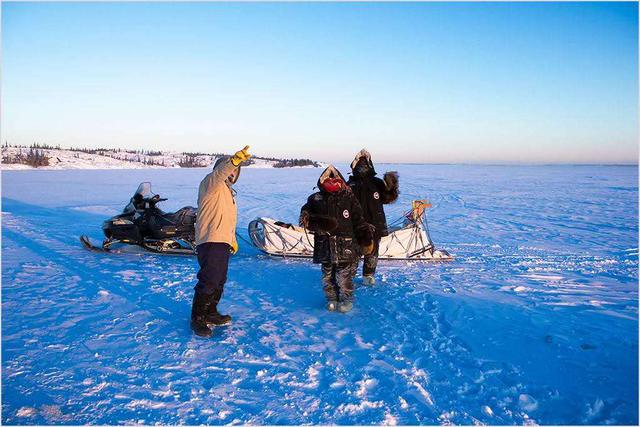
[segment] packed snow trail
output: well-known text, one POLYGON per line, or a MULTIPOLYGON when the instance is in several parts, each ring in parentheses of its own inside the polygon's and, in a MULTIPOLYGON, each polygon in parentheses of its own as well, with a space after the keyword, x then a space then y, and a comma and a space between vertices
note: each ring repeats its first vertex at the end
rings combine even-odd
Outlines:
MULTIPOLYGON (((11 424, 236 423, 270 424, 327 423, 446 424, 455 423, 636 424, 638 420, 638 329, 637 169, 629 167, 378 166, 378 170, 400 170, 402 199, 386 211, 390 220, 405 210, 413 198, 429 197, 435 207, 428 212, 433 242, 456 255, 456 262, 443 264, 396 262, 379 264, 379 285, 357 288, 355 310, 346 315, 325 311, 318 267, 305 260, 285 260, 266 257, 245 243, 232 259, 221 309, 235 316, 231 326, 216 329, 211 340, 198 339, 190 333, 188 318, 197 265, 195 258, 135 253, 100 254, 84 250, 77 241, 81 233, 100 240, 102 219, 120 211, 141 181, 151 180, 154 191, 170 199, 161 208, 170 211, 195 202, 197 185, 205 170, 85 171, 26 171, 2 173, 2 422, 11 424)), ((246 237, 246 224, 260 214, 293 222, 316 181, 319 170, 245 170, 238 183, 239 231, 246 237)))

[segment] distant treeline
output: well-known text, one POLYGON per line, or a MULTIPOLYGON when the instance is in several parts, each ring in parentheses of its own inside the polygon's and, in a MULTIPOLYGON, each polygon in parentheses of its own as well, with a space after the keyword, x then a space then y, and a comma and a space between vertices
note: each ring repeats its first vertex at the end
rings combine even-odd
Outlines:
MULTIPOLYGON (((54 146, 46 144, 35 143, 30 146, 11 145, 6 142, 2 145, 3 151, 2 161, 7 164, 14 163, 26 164, 35 167, 48 166, 50 158, 44 150, 63 150, 91 155, 98 155, 112 158, 123 161, 153 166, 178 166, 184 168, 207 167, 217 158, 228 155, 224 153, 182 152, 176 157, 170 153, 154 150, 132 150, 117 148, 95 148, 79 147, 61 148, 60 145, 54 146), (157 160, 149 157, 166 156, 174 157, 169 165, 165 164, 165 159, 157 160), (18 148, 19 153, 12 155, 6 152, 9 147, 18 148), (130 155, 118 155, 123 152, 130 155), (23 149, 30 150, 23 153, 23 149)), ((245 165, 255 164, 256 159, 274 162, 273 167, 278 168, 301 166, 310 166, 319 167, 320 164, 309 159, 282 159, 271 157, 254 156, 245 163, 245 165)), ((77 153, 73 157, 80 158, 77 153)))
POLYGON ((152 156, 160 156, 164 154, 160 151, 146 150, 131 150, 116 148, 84 148, 70 147, 65 150, 76 152, 81 152, 87 154, 91 154, 106 155, 103 153, 124 153, 141 155, 152 156))
POLYGON ((63 148, 59 145, 53 146, 48 144, 34 143, 29 146, 21 145, 13 145, 5 141, 1 148, 33 148, 47 150, 63 150, 75 152, 81 152, 87 154, 99 154, 108 152, 115 153, 125 153, 152 156, 159 156, 165 154, 161 151, 147 150, 142 149, 138 150, 132 150, 117 148, 103 148, 99 147, 97 148, 75 147, 63 148))
POLYGON ((185 168, 205 167, 210 165, 213 159, 225 155, 221 153, 213 153, 191 152, 182 152, 182 158, 178 162, 178 166, 185 168))
POLYGON ((45 154, 44 150, 39 147, 36 143, 23 152, 23 148, 19 148, 18 153, 11 155, 3 149, 9 146, 3 146, 2 163, 7 164, 24 164, 33 167, 49 166, 50 157, 45 154))
MULTIPOLYGON (((181 167, 189 168, 198 167, 205 167, 209 165, 214 158, 218 158, 224 156, 228 156, 228 154, 220 153, 185 152, 184 152, 182 152, 183 158, 177 163, 181 167)), ((321 167, 319 163, 309 159, 280 159, 271 157, 253 156, 243 165, 248 166, 254 164, 256 159, 274 162, 273 167, 276 168, 295 167, 306 166, 321 167)))
POLYGON ((307 166, 320 167, 320 164, 316 162, 309 159, 283 159, 277 161, 273 166, 274 168, 297 167, 307 166))

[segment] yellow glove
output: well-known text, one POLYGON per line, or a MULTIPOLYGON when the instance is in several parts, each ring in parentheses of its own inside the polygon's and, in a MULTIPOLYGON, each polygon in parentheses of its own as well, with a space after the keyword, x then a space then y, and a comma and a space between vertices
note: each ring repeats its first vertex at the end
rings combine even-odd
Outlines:
POLYGON ((239 251, 237 250, 239 249, 237 241, 233 241, 230 245, 230 252, 233 256, 234 255, 239 251))
POLYGON ((243 149, 237 152, 232 156, 231 161, 234 166, 237 166, 246 161, 252 156, 248 153, 249 147, 250 146, 245 146, 243 149))

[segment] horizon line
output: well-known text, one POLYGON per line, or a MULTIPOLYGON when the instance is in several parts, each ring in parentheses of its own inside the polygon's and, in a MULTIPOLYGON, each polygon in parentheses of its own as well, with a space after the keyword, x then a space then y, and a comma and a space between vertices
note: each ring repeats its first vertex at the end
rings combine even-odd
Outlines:
MULTIPOLYGON (((627 166, 631 166, 640 167, 640 161, 632 162, 614 162, 610 163, 592 162, 532 162, 504 161, 494 160, 496 161, 477 162, 461 161, 439 162, 400 162, 381 161, 375 162, 376 164, 417 165, 457 165, 480 166, 627 166)), ((83 149, 106 150, 145 151, 159 151, 163 153, 189 153, 189 151, 181 151, 161 150, 149 148, 94 147, 86 146, 80 146, 76 147, 70 146, 65 147, 59 144, 55 146, 44 143, 39 143, 35 142, 30 146, 19 144, 13 145, 5 141, 1 148, 6 146, 16 148, 32 148, 32 146, 41 144, 49 147, 35 147, 33 148, 47 149, 72 150, 83 149)), ((341 163, 350 163, 352 160, 336 160, 332 161, 312 159, 308 160, 326 164, 341 163)), ((254 157, 261 158, 281 158, 277 156, 261 154, 253 154, 254 157)), ((302 157, 292 157, 286 156, 282 159, 293 159, 302 157)), ((204 155, 215 155, 215 153, 201 153, 204 155)), ((222 153, 227 155, 230 153, 222 153)))

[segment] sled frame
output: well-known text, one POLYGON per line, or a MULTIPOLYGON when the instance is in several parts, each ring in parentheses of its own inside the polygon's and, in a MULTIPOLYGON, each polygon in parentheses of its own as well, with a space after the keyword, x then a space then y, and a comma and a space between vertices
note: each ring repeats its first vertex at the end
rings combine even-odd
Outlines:
MULTIPOLYGON (((424 253, 434 254, 435 248, 429 233, 425 211, 431 204, 424 200, 416 200, 412 202, 412 209, 391 224, 397 226, 409 220, 409 224, 398 228, 389 234, 393 242, 398 244, 409 254, 404 257, 385 256, 384 252, 379 254, 378 260, 391 261, 395 260, 404 261, 444 262, 454 260, 447 252, 443 251, 447 256, 433 257, 421 257, 424 253), (404 244, 394 233, 398 231, 412 229, 416 232, 411 233, 410 240, 404 244), (421 248, 409 253, 409 249, 415 245, 421 248)), ((303 233, 294 244, 282 234, 287 228, 279 225, 273 224, 265 218, 259 217, 249 223, 248 232, 252 244, 263 253, 273 257, 286 258, 307 259, 313 257, 313 245, 308 236, 308 232, 305 228, 303 233), (282 245, 282 250, 270 249, 282 245), (276 243, 275 239, 281 240, 276 243), (301 251, 298 247, 302 246, 301 251)))

